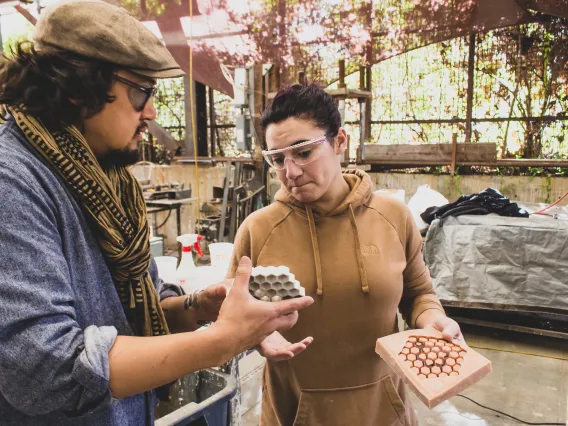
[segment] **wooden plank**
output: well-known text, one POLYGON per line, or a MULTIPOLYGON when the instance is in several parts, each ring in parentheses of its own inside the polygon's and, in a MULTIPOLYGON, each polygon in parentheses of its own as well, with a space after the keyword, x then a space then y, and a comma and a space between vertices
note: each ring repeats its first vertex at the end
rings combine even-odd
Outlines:
MULTIPOLYGON (((224 157, 218 156, 216 157, 198 157, 197 160, 198 163, 211 163, 232 161, 233 162, 241 162, 245 163, 254 164, 254 160, 249 157, 224 157)), ((182 156, 178 156, 180 157, 175 157, 176 162, 181 163, 195 163, 194 157, 182 156)))
POLYGON ((453 316, 452 318, 459 324, 467 324, 489 328, 493 328, 510 331, 525 333, 547 337, 563 339, 568 339, 568 333, 543 329, 534 328, 523 326, 495 322, 489 321, 472 319, 453 316))
MULTIPOLYGON (((462 166, 500 167, 528 167, 551 168, 568 168, 568 160, 551 160, 529 159, 513 159, 490 161, 462 161, 458 159, 455 164, 462 166)), ((446 166, 450 164, 449 162, 439 161, 415 160, 411 161, 399 160, 370 160, 367 157, 366 164, 387 168, 413 168, 435 166, 446 166)))
POLYGON ((568 317, 568 310, 548 307, 544 307, 523 305, 501 304, 493 303, 471 302, 451 301, 440 299, 441 302, 444 307, 452 308, 485 310, 496 311, 543 314, 552 315, 557 315, 563 317, 568 317))
POLYGON ((496 165, 500 166, 515 167, 551 167, 568 168, 568 160, 560 160, 538 159, 505 159, 501 160, 497 160, 496 165))
MULTIPOLYGON (((370 99, 372 95, 370 91, 357 89, 341 88, 336 89, 325 89, 325 91, 334 97, 355 98, 365 98, 370 99)), ((267 99, 273 99, 276 95, 277 92, 272 92, 267 95, 267 99)))
MULTIPOLYGON (((365 158, 368 162, 379 164, 385 162, 402 162, 406 165, 416 161, 425 162, 437 162, 443 164, 450 164, 452 159, 452 144, 445 143, 443 144, 396 144, 392 145, 372 144, 365 144, 365 158)), ((456 149, 457 163, 464 162, 485 162, 493 163, 496 161, 497 145, 493 143, 465 144, 457 144, 456 149)))

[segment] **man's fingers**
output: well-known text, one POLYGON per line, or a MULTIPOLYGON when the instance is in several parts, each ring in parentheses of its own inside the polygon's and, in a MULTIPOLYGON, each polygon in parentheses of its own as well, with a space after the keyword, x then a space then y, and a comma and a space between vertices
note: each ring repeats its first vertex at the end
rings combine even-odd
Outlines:
POLYGON ((314 340, 314 338, 312 337, 308 337, 306 338, 300 342, 307 346, 306 347, 310 345, 314 340))
POLYGON ((283 331, 287 330, 291 328, 295 325, 297 321, 299 316, 297 311, 290 314, 277 317, 273 322, 271 328, 273 328, 277 331, 283 331))
POLYGON ((228 289, 225 285, 221 284, 220 284, 216 286, 215 291, 215 295, 218 297, 226 297, 227 295, 228 289))
POLYGON ((249 281, 252 270, 252 262, 247 256, 243 256, 240 261, 235 275, 233 287, 235 288, 244 289, 248 292, 249 281))
POLYGON ((305 308, 313 304, 314 302, 313 298, 305 296, 305 297, 298 298, 276 302, 272 302, 278 316, 286 315, 305 308))

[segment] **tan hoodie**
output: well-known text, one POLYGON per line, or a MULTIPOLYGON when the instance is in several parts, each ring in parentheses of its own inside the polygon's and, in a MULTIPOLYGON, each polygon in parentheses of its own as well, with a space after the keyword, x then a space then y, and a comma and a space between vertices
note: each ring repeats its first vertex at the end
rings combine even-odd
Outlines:
POLYGON ((249 256, 255 266, 287 265, 316 303, 301 313, 297 325, 283 335, 288 341, 297 342, 308 336, 314 336, 314 342, 306 351, 288 362, 268 363, 264 373, 261 426, 370 426, 413 425, 417 424, 403 383, 374 351, 376 339, 397 332, 396 314, 398 307, 411 327, 421 313, 429 309, 443 310, 433 290, 429 273, 423 261, 421 237, 407 208, 401 203, 389 198, 372 194, 372 184, 368 175, 360 171, 346 171, 343 176, 352 191, 331 213, 323 214, 299 202, 284 188, 277 193, 276 202, 250 215, 238 231, 229 276, 234 276, 238 260, 243 256, 249 256))

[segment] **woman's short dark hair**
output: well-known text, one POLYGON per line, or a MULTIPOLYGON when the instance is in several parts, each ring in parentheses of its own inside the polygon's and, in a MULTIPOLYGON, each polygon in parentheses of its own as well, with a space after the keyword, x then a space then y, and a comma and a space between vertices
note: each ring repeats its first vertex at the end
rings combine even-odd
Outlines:
POLYGON ((271 124, 275 124, 283 121, 291 117, 307 120, 311 120, 316 126, 326 132, 326 136, 330 139, 337 136, 341 123, 341 118, 336 101, 333 97, 320 87, 314 84, 296 84, 280 90, 276 95, 272 102, 267 106, 262 115, 261 120, 261 124, 264 130, 271 124))
POLYGON ((113 77, 117 66, 104 62, 82 57, 66 51, 51 49, 39 52, 35 49, 32 42, 25 40, 16 43, 10 50, 10 54, 0 57, 0 104, 10 106, 22 106, 28 113, 41 119, 48 127, 53 128, 78 123, 82 118, 91 117, 101 111, 107 103, 115 99, 109 95, 113 82, 113 77), (86 116, 82 116, 82 111, 86 111, 86 116))

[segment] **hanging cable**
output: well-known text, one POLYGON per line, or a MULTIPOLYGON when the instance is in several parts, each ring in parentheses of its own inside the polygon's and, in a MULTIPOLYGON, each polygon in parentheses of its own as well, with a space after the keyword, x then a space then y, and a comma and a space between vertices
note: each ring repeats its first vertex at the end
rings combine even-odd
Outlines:
MULTIPOLYGON (((197 207, 196 211, 197 233, 201 229, 200 224, 200 195, 199 172, 198 157, 196 128, 195 126, 194 101, 193 84, 194 86, 193 75, 193 38, 192 29, 193 21, 192 23, 193 13, 193 0, 189 0, 189 96, 191 120, 191 130, 194 153, 194 163, 195 171, 197 207)), ((198 256, 196 254, 195 261, 197 265, 198 256)), ((191 229, 189 233, 193 233, 191 229)))
POLYGON ((466 399, 482 408, 487 410, 492 411, 501 415, 512 419, 523 424, 534 426, 564 426, 566 423, 543 422, 528 422, 498 410, 485 406, 466 396, 459 394, 456 396, 466 399))
POLYGON ((555 206, 561 202, 562 200, 568 196, 568 192, 567 192, 555 202, 549 205, 542 209, 532 213, 530 214, 544 214, 545 211, 555 206))

